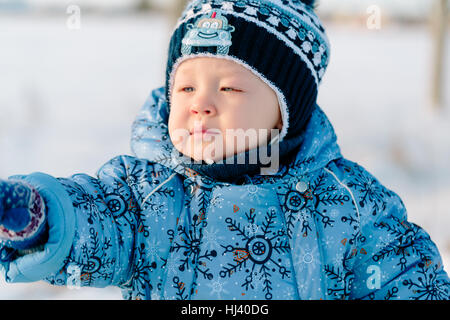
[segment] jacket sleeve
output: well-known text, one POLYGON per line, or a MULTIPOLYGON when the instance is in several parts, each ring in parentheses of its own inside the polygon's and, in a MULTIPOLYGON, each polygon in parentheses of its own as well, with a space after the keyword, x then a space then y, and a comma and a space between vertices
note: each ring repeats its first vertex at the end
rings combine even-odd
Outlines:
POLYGON ((22 179, 35 187, 46 201, 49 230, 49 238, 43 250, 21 256, 3 265, 7 282, 26 282, 44 280, 57 285, 64 285, 104 287, 110 285, 120 285, 129 280, 133 263, 135 235, 141 224, 141 197, 152 190, 152 180, 149 176, 153 167, 148 161, 128 156, 118 156, 108 162, 98 170, 96 178, 83 174, 76 174, 68 178, 56 178, 43 173, 35 173, 24 176, 14 176, 15 179, 22 179))
POLYGON ((408 300, 448 300, 450 292, 450 283, 437 247, 428 234, 419 226, 407 220, 407 213, 404 205, 399 196, 379 183, 380 182, 360 166, 348 161, 344 166, 344 171, 348 173, 346 183, 353 195, 360 222, 360 236, 353 266, 354 278, 351 290, 350 298, 357 299, 364 299, 387 300, 393 299, 408 300))

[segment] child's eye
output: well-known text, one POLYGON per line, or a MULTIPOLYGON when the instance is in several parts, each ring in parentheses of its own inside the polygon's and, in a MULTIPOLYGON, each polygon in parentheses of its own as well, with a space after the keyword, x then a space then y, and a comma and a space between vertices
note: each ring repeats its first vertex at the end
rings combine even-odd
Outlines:
MULTIPOLYGON (((231 92, 236 91, 234 92, 238 92, 242 91, 234 88, 228 87, 224 87, 220 90, 227 92, 231 92)), ((183 92, 193 92, 194 88, 192 87, 185 87, 180 90, 183 92)))
POLYGON ((229 87, 224 87, 221 89, 227 92, 237 91, 235 92, 239 91, 240 91, 240 90, 229 87))

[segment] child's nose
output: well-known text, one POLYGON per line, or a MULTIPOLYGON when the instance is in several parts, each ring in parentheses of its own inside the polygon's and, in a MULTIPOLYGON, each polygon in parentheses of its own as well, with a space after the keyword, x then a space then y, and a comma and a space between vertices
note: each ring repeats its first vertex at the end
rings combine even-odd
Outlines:
POLYGON ((214 105, 211 101, 210 99, 200 99, 194 103, 193 104, 190 110, 192 114, 197 115, 213 115, 216 113, 216 109, 214 105))

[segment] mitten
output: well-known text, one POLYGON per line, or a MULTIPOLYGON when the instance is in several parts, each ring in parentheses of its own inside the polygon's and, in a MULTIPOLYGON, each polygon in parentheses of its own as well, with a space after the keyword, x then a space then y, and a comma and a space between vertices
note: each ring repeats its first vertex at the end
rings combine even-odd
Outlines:
POLYGON ((34 187, 18 180, 0 180, 0 247, 5 247, 19 250, 30 249, 34 248, 46 242, 47 238, 47 225, 45 208, 45 204, 43 199, 34 187))

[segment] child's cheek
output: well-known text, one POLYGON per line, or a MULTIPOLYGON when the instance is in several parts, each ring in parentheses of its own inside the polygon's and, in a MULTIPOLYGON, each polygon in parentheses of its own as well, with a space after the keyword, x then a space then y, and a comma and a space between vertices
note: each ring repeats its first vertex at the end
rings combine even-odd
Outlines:
POLYGON ((188 130, 183 128, 176 128, 172 130, 169 130, 169 136, 172 142, 177 149, 179 149, 184 145, 185 145, 188 138, 189 138, 190 134, 188 130))

